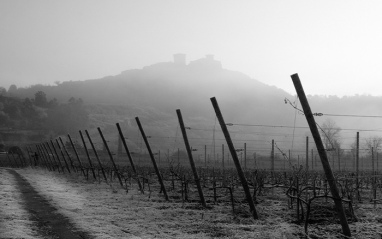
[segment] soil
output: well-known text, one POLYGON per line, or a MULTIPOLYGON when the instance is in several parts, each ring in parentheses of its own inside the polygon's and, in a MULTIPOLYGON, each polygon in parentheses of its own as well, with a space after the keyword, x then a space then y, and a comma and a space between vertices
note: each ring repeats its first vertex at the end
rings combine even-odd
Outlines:
POLYGON ((59 213, 55 207, 51 205, 48 201, 35 190, 26 179, 14 170, 8 168, 8 172, 12 174, 15 178, 17 183, 18 188, 22 194, 22 202, 25 208, 30 214, 30 220, 35 222, 38 228, 38 232, 43 238, 48 237, 48 238, 77 239, 92 238, 88 233, 80 230, 73 225, 68 218, 59 213))

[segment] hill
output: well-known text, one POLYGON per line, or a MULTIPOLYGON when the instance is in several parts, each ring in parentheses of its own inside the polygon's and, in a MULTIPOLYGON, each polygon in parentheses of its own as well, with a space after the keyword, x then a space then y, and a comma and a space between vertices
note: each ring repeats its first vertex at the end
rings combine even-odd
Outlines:
MULTIPOLYGON (((204 145, 221 145, 223 142, 210 100, 211 97, 216 97, 218 101, 226 121, 240 125, 231 128, 232 135, 239 147, 243 147, 243 142, 251 143, 252 152, 262 152, 269 155, 271 139, 275 139, 279 147, 284 149, 299 148, 304 152, 305 136, 309 135, 308 129, 297 129, 267 126, 306 126, 304 116, 298 113, 289 105, 284 104, 284 98, 294 101, 295 97, 276 87, 267 85, 238 72, 224 69, 219 61, 208 55, 204 58, 186 64, 183 55, 174 55, 174 61, 154 64, 140 69, 126 70, 117 75, 91 80, 62 82, 54 86, 37 85, 26 88, 18 88, 7 93, 22 98, 28 97, 32 98, 37 91, 44 91, 48 97, 54 97, 60 102, 65 102, 72 97, 82 99, 89 114, 90 124, 90 131, 93 136, 97 134, 96 127, 102 127, 116 148, 117 134, 114 123, 120 122, 125 130, 130 143, 135 151, 142 150, 142 145, 134 117, 139 116, 148 134, 152 136, 153 147, 157 150, 173 149, 182 146, 175 109, 181 109, 186 125, 191 128, 188 133, 194 147, 202 150, 204 145), (263 127, 250 127, 241 125, 262 125, 263 127)), ((382 97, 364 96, 352 96, 339 98, 335 96, 308 96, 313 111, 326 113, 343 114, 382 115, 382 111, 379 106, 382 102, 382 97)), ((333 119, 340 128, 358 129, 363 128, 378 128, 379 122, 371 118, 362 118, 337 117, 333 119)), ((348 145, 354 141, 356 129, 345 133, 342 141, 348 145)), ((326 117, 317 118, 318 123, 322 124, 326 117)))

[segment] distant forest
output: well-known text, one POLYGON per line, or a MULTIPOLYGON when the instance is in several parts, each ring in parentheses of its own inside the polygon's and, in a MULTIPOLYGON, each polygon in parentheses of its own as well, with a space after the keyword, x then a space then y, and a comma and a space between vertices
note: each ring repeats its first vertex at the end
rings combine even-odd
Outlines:
POLYGON ((42 91, 37 91, 33 98, 22 98, 7 96, 7 92, 2 89, 2 92, 0 96, 0 127, 4 130, 27 130, 44 131, 47 135, 51 135, 55 136, 73 132, 77 129, 87 127, 89 122, 88 114, 84 107, 82 99, 69 98, 67 102, 63 103, 59 103, 55 98, 48 100, 46 94, 42 91))

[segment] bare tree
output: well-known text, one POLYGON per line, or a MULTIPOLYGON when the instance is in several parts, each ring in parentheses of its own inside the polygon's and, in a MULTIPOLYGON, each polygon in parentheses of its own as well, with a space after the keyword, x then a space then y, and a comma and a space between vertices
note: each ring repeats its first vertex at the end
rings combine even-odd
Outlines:
POLYGON ((376 151, 381 148, 382 144, 382 137, 376 136, 370 136, 370 137, 365 139, 365 144, 366 148, 371 149, 372 147, 376 151))
POLYGON ((382 148, 382 137, 378 136, 370 136, 370 137, 365 139, 365 145, 367 149, 369 149, 367 153, 368 155, 368 157, 370 157, 372 161, 372 169, 374 169, 375 165, 378 169, 378 156, 376 157, 375 155, 377 155, 379 149, 382 148), (374 153, 374 157, 372 154, 374 153), (376 164, 375 162, 374 160, 376 160, 376 164))
MULTIPOLYGON (((343 150, 341 149, 340 134, 341 128, 336 125, 335 121, 329 118, 324 121, 324 122, 321 127, 322 132, 321 133, 324 145, 330 156, 332 160, 332 167, 335 167, 334 160, 336 157, 338 161, 338 163, 340 163, 340 159, 343 153, 343 150)), ((338 165, 338 169, 340 169, 340 165, 338 165)))
POLYGON ((341 128, 336 125, 335 121, 329 118, 325 120, 321 127, 322 133, 321 131, 323 141, 325 148, 329 151, 334 150, 341 145, 339 140, 341 128))

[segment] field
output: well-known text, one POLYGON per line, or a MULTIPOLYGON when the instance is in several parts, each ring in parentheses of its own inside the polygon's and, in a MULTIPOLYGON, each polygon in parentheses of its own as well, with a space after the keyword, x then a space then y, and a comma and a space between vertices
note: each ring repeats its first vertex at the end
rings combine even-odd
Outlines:
MULTIPOLYGON (((159 186, 154 180, 145 185, 144 194, 141 193, 135 180, 125 180, 122 188, 116 176, 110 176, 107 183, 99 178, 95 180, 90 177, 86 179, 80 171, 76 173, 50 171, 46 169, 26 167, 17 169, 1 168, 0 173, 0 199, 3 205, 0 210, 0 238, 43 238, 50 233, 43 234, 36 221, 25 206, 26 205, 11 170, 16 170, 19 175, 29 182, 31 186, 57 210, 57 214, 61 214, 68 219, 80 230, 87 233, 89 238, 284 238, 305 238, 304 220, 296 221, 296 207, 292 208, 291 201, 286 194, 287 189, 282 187, 274 187, 266 183, 256 197, 256 208, 260 219, 254 220, 243 197, 242 189, 238 186, 234 186, 234 201, 230 200, 229 194, 224 190, 217 192, 217 199, 213 197, 214 193, 206 185, 204 189, 207 203, 207 207, 203 208, 197 199, 195 187, 190 184, 188 188, 188 197, 177 184, 181 181, 175 181, 175 185, 172 189, 171 180, 166 180, 166 185, 168 189, 169 201, 165 200, 159 186)), ((382 211, 380 203, 375 205, 369 201, 363 199, 361 203, 356 203, 353 207, 357 220, 349 220, 353 238, 381 238, 382 232, 382 211)), ((341 228, 335 217, 332 200, 323 200, 317 204, 313 204, 311 217, 320 220, 310 221, 307 238, 340 238, 341 228)), ((364 190, 363 196, 367 195, 364 190)))

